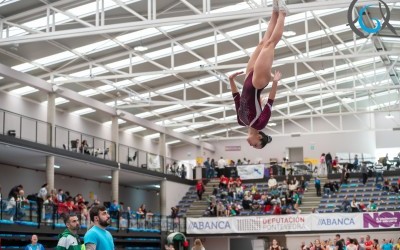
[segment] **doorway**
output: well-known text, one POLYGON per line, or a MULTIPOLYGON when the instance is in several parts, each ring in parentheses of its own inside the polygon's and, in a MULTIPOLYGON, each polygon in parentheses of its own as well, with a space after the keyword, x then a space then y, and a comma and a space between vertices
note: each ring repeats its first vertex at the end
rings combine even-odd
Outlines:
POLYGON ((294 147, 292 148, 288 148, 289 156, 289 161, 292 162, 302 162, 304 161, 303 152, 303 147, 294 147))

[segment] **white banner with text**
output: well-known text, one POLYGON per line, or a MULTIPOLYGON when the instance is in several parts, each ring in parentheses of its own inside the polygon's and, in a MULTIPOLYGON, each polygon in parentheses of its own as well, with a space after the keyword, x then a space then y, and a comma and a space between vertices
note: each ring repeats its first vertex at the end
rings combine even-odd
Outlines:
POLYGON ((262 164, 258 164, 256 165, 238 165, 237 167, 237 171, 238 175, 242 180, 253 179, 263 179, 264 175, 264 165, 262 164))
POLYGON ((187 218, 187 234, 225 234, 248 233, 281 232, 323 231, 342 230, 350 230, 383 229, 400 228, 400 211, 387 211, 385 212, 361 213, 336 213, 314 214, 300 214, 284 215, 262 216, 214 217, 192 218, 187 218))

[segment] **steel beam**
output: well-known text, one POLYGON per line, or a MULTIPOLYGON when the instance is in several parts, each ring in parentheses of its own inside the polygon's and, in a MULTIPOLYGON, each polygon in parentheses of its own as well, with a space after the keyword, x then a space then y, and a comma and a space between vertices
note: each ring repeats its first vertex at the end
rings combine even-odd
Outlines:
MULTIPOLYGON (((53 88, 52 84, 34 76, 14 70, 9 67, 5 65, 0 63, 0 74, 8 77, 12 79, 25 85, 33 87, 48 93, 53 92, 53 88)), ((57 94, 59 96, 78 103, 85 106, 95 109, 95 110, 103 112, 112 116, 117 116, 116 109, 115 109, 101 102, 91 98, 83 96, 71 90, 62 87, 58 87, 57 94)), ((123 119, 125 120, 155 131, 158 132, 167 134, 170 136, 178 139, 198 146, 200 145, 200 141, 189 136, 176 132, 155 124, 151 123, 145 119, 139 118, 132 114, 126 113, 123 119)), ((216 151, 213 145, 207 143, 203 146, 212 151, 216 151)))
MULTIPOLYGON (((52 40, 88 36, 112 33, 117 33, 169 25, 175 25, 180 24, 212 22, 239 19, 256 19, 262 17, 269 17, 271 12, 271 7, 248 10, 234 11, 221 13, 209 14, 199 14, 195 15, 178 17, 147 20, 135 22, 124 23, 85 28, 81 28, 37 34, 33 34, 22 36, 11 37, 0 39, 0 46, 18 43, 18 44, 52 40)), ((290 13, 300 13, 312 10, 317 10, 335 8, 344 8, 349 7, 349 0, 330 0, 323 3, 317 2, 294 4, 289 5, 290 13)), ((366 0, 359 0, 355 6, 360 6, 377 3, 376 1, 366 0)), ((386 0, 385 3, 395 3, 399 0, 386 0)))

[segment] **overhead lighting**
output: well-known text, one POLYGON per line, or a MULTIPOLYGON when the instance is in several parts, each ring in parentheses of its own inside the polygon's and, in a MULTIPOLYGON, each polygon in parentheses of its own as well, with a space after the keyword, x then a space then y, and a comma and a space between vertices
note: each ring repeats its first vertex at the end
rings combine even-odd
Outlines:
POLYGON ((277 123, 268 123, 268 126, 271 127, 277 126, 277 123))
POLYGON ((106 176, 106 178, 111 179, 112 179, 112 176, 106 176))
POLYGON ((284 31, 283 34, 283 36, 287 37, 291 37, 296 35, 296 32, 292 31, 284 31))
POLYGON ((392 119, 395 117, 393 115, 389 113, 389 114, 384 117, 387 119, 392 119))
POLYGON ((181 140, 175 140, 173 141, 167 142, 166 145, 170 145, 175 144, 181 142, 181 140))
POLYGON ((58 165, 54 165, 54 168, 59 169, 61 167, 58 165))
POLYGON ((146 47, 141 45, 139 46, 134 47, 135 52, 136 51, 141 51, 139 52, 143 51, 147 51, 149 49, 146 47))

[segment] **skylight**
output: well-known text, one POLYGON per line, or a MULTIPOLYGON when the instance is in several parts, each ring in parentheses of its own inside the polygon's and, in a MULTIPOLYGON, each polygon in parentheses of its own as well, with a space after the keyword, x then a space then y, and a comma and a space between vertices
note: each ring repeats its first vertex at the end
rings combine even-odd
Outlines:
POLYGON ((33 93, 39 91, 38 89, 28 86, 24 86, 26 87, 22 87, 11 91, 9 93, 13 95, 17 95, 21 96, 33 93))
POLYGON ((174 141, 167 142, 166 145, 170 145, 175 144, 181 142, 181 140, 172 140, 174 141))
POLYGON ((72 114, 80 116, 83 115, 95 112, 95 110, 91 108, 83 108, 85 109, 81 109, 70 113, 72 114))
POLYGON ((160 137, 160 133, 155 133, 153 134, 147 135, 142 138, 146 139, 155 139, 160 137))
MULTIPOLYGON (((112 121, 106 121, 108 122, 104 122, 103 125, 110 126, 112 125, 112 121)), ((126 121, 122 119, 118 119, 118 124, 122 124, 126 123, 126 121)))
MULTIPOLYGON (((57 97, 56 99, 55 97, 55 103, 56 107, 58 105, 64 104, 70 102, 70 101, 66 99, 61 97, 57 97)), ((43 103, 42 101, 42 105, 47 105, 48 103, 48 101, 44 101, 43 103)))
POLYGON ((130 128, 125 130, 125 132, 134 133, 135 133, 147 130, 147 129, 141 126, 137 126, 137 127, 130 128))

